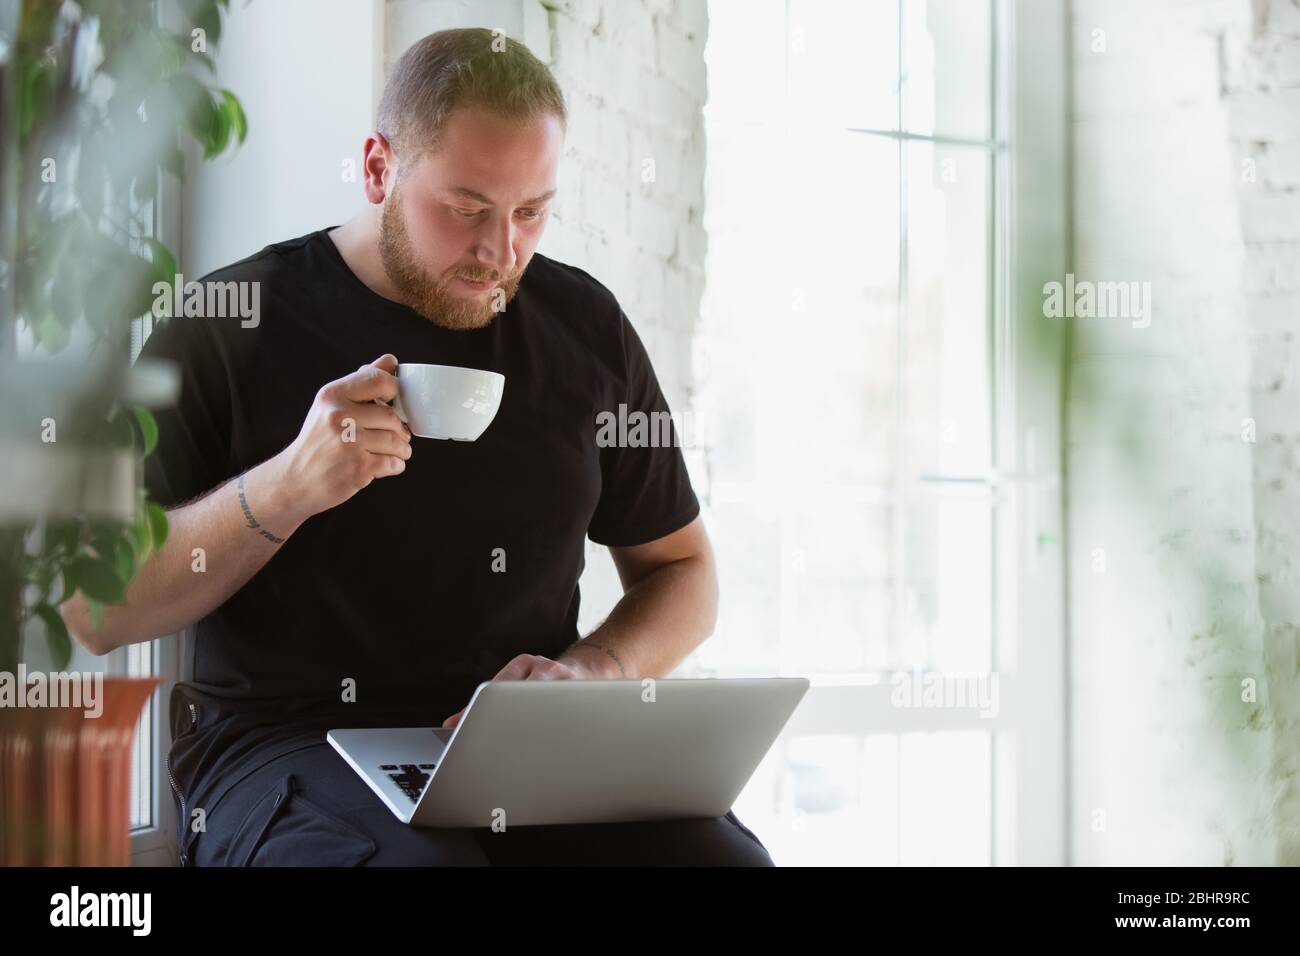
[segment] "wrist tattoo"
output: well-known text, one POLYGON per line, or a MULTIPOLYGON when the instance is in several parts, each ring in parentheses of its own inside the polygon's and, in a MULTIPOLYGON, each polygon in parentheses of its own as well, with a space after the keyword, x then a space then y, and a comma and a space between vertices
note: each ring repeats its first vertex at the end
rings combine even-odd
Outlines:
POLYGON ((611 647, 588 639, 581 639, 570 645, 570 649, 583 646, 587 646, 604 651, 609 656, 613 659, 618 666, 622 677, 626 677, 626 671, 621 660, 611 647))
POLYGON ((238 487, 240 503, 248 528, 258 530, 259 534, 274 543, 283 543, 285 539, 277 536, 262 528, 253 516, 248 504, 245 492, 246 471, 239 476, 238 487))

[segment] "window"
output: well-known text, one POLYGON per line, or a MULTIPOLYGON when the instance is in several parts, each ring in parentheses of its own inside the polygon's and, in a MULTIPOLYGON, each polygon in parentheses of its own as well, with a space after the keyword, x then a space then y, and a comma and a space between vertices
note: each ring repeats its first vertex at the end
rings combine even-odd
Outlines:
MULTIPOLYGON (((681 676, 808 676, 814 687, 735 806, 781 864, 985 864, 1027 861, 1042 828, 1061 831, 1060 781, 1034 790, 1033 774, 1064 775, 1040 729, 1061 726, 1058 655, 1025 650, 1024 601, 1036 601, 1033 619, 1060 620, 1053 587, 1027 594, 1022 582, 1032 558, 1021 537, 1054 513, 1054 485, 1042 466, 1056 456, 1057 431, 1032 422, 1016 399, 1021 367, 1011 258, 1022 237, 1014 220, 1011 13, 994 0, 710 0, 707 60, 706 287, 696 363, 696 413, 708 441, 691 463, 719 560, 722 600, 718 630, 677 673, 681 676), (944 686, 991 694, 995 707, 897 706, 902 689, 944 686)), ((1059 628, 1047 628, 1034 640, 1059 641, 1059 628)), ((1060 65, 1045 64, 1047 89, 1060 65)))

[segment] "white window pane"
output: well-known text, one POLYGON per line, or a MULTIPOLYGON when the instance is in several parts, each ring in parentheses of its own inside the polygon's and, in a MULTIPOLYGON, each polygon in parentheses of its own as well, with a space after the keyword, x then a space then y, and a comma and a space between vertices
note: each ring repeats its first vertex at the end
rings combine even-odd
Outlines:
POLYGON ((706 117, 719 112, 736 121, 767 122, 781 112, 785 99, 786 13, 784 0, 708 0, 709 23, 705 54, 708 77, 708 99, 705 107, 706 117))
POLYGON ((783 739, 772 749, 735 802, 736 815, 759 836, 779 866, 956 865, 986 866, 991 863, 992 819, 992 737, 982 730, 932 733, 791 736, 783 739))
POLYGON ((898 129, 898 0, 788 0, 788 86, 791 109, 807 119, 829 125, 888 130, 898 129))
POLYGON ((992 757, 991 738, 987 732, 963 731, 936 733, 909 733, 901 736, 899 767, 900 812, 899 816, 900 864, 910 866, 954 865, 981 866, 991 865, 992 814, 991 761, 992 757))
POLYGON ((711 127, 709 258, 701 335, 708 373, 701 373, 697 400, 715 422, 708 461, 723 597, 717 636, 700 652, 701 662, 742 669, 793 668, 854 672, 886 664, 893 577, 883 563, 892 550, 891 490, 897 475, 897 310, 899 175, 897 142, 840 131, 739 126, 718 122, 711 127))
POLYGON ((989 155, 984 149, 911 142, 906 145, 908 177, 907 311, 905 321, 905 390, 907 458, 911 475, 986 476, 991 463, 991 431, 989 361, 989 155))
POLYGON ((993 507, 985 496, 965 498, 934 494, 912 497, 904 521, 905 557, 905 599, 902 658, 897 666, 954 672, 989 671, 992 660, 993 586, 993 507))
POLYGON ((772 675, 779 672, 781 647, 780 606, 781 555, 780 516, 750 502, 727 503, 716 500, 705 519, 710 531, 717 562, 720 592, 718 621, 713 636, 694 654, 699 668, 772 675))
POLYGON ((731 126, 719 123, 710 127, 709 210, 706 219, 710 237, 701 335, 707 342, 709 376, 701 385, 702 398, 715 410, 717 441, 735 454, 719 453, 717 477, 724 480, 831 480, 866 483, 891 480, 896 466, 898 211, 898 144, 845 132, 731 126))
POLYGON ((904 125, 909 132, 982 140, 989 138, 991 122, 991 13, 989 0, 904 0, 904 78, 903 83, 904 125))
MULTIPOLYGON (((131 825, 133 829, 154 825, 154 811, 152 795, 154 786, 152 757, 155 747, 153 731, 153 707, 155 694, 146 702, 137 726, 131 772, 132 785, 131 796, 131 825)), ((148 641, 127 645, 126 650, 126 676, 131 677, 153 676, 154 672, 154 642, 148 641)))
POLYGON ((779 866, 839 866, 894 865, 898 862, 898 737, 894 735, 809 735, 784 738, 772 749, 733 805, 738 818, 757 834, 779 866))
POLYGON ((892 506, 849 502, 826 491, 810 487, 792 518, 789 539, 792 578, 784 596, 787 604, 785 672, 794 674, 863 673, 888 669, 892 663, 890 641, 894 588, 892 506))
POLYGON ((774 267, 769 289, 778 302, 785 291, 788 310, 768 332, 774 363, 767 371, 765 397, 769 459, 793 479, 873 483, 890 480, 895 472, 897 387, 898 164, 896 143, 855 134, 825 133, 791 142, 790 159, 793 202, 780 239, 785 261, 774 267))

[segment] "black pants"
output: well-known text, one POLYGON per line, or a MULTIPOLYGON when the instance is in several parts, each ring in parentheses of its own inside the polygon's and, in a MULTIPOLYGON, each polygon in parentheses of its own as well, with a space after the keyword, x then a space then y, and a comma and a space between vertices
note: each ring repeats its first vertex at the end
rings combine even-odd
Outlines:
POLYGON ((520 865, 714 865, 775 866, 758 838, 730 812, 719 818, 627 823, 514 827, 498 833, 489 828, 453 829, 413 827, 401 822, 325 740, 275 758, 227 789, 190 845, 189 863, 201 866, 359 866, 520 865))

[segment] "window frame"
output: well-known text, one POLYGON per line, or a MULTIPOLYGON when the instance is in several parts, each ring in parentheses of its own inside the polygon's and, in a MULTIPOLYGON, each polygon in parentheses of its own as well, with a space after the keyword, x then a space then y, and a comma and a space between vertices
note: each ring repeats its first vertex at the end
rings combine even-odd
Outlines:
MULTIPOLYGON (((792 738, 816 735, 891 735, 952 730, 989 732, 991 745, 991 861, 993 865, 1061 865, 1068 862, 1068 749, 1062 475, 1064 458, 1062 412, 1064 340, 1059 327, 1026 324, 1042 318, 1042 282, 1064 274, 1068 248, 1068 26, 1064 0, 1025 4, 991 0, 991 138, 987 141, 906 131, 906 84, 900 84, 898 129, 858 129, 859 134, 895 140, 899 147, 900 230, 900 335, 905 335, 908 142, 984 147, 989 157, 989 379, 993 456, 990 476, 973 481, 967 476, 926 476, 926 483, 983 486, 993 515, 993 671, 998 674, 999 710, 992 718, 961 710, 893 707, 887 674, 875 682, 819 675, 773 747, 784 757, 792 738)), ((915 485, 900 473, 893 489, 879 492, 896 500, 915 493, 915 485)), ((900 72, 904 69, 907 1, 899 0, 900 72)), ((710 676, 687 665, 681 676, 710 676)), ((895 624, 903 602, 895 601, 895 624)))

